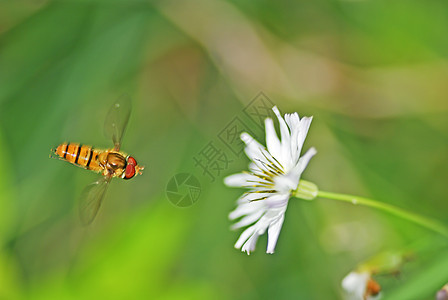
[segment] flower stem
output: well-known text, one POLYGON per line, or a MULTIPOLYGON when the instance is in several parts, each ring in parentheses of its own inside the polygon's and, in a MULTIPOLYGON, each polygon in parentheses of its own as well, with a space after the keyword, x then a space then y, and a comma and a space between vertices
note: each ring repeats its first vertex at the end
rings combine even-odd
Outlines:
POLYGON ((335 193, 322 191, 318 191, 317 196, 323 198, 347 202, 351 203, 355 205, 361 205, 378 209, 389 213, 396 216, 414 223, 440 234, 447 238, 448 238, 448 228, 441 223, 424 217, 414 213, 412 213, 385 203, 380 202, 375 200, 362 197, 344 194, 335 193))

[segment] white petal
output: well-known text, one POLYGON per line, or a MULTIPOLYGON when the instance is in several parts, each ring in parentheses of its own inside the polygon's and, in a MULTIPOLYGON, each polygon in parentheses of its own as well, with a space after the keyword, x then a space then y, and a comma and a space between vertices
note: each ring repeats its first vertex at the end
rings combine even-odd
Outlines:
POLYGON ((243 187, 247 185, 247 181, 250 180, 254 180, 255 176, 249 174, 243 173, 239 173, 235 174, 225 177, 224 180, 225 185, 232 187, 243 187))
POLYGON ((285 121, 280 114, 279 109, 275 106, 274 105, 273 110, 277 117, 280 125, 281 139, 281 162, 283 166, 287 169, 289 167, 291 158, 291 138, 289 130, 287 125, 285 121))
POLYGON ((285 121, 289 127, 291 129, 292 129, 298 126, 300 122, 300 119, 298 113, 294 113, 290 114, 285 114, 285 121))
POLYGON ((258 239, 259 235, 258 233, 254 233, 244 244, 241 249, 241 251, 246 252, 249 256, 250 252, 254 251, 256 247, 256 243, 258 239))
POLYGON ((250 167, 252 167, 252 171, 257 173, 257 171, 270 171, 268 166, 274 164, 278 169, 284 169, 273 156, 260 144, 247 133, 242 133, 241 138, 247 145, 245 149, 246 154, 253 162, 250 167))
POLYGON ((266 205, 261 201, 257 201, 251 202, 247 201, 246 203, 240 203, 235 210, 230 213, 229 215, 229 219, 233 220, 243 216, 246 215, 254 213, 261 210, 264 211, 267 209, 266 205))
POLYGON ((246 144, 245 151, 246 154, 250 160, 254 162, 259 169, 263 170, 267 170, 265 166, 268 162, 264 156, 263 154, 264 148, 261 144, 260 144, 252 137, 248 134, 244 132, 241 135, 241 140, 246 144))
POLYGON ((276 246, 276 245, 282 226, 284 219, 284 214, 282 214, 279 219, 274 222, 270 224, 268 231, 268 242, 267 249, 266 253, 273 254, 276 246))
POLYGON ((279 161, 281 161, 281 145, 274 127, 273 120, 269 118, 268 117, 265 121, 266 138, 266 142, 267 148, 271 155, 277 159, 279 161))
POLYGON ((261 171, 261 170, 258 166, 258 165, 253 162, 252 161, 249 165, 249 171, 255 173, 260 173, 261 171))
POLYGON ((312 120, 313 117, 304 117, 300 120, 299 129, 299 133, 297 139, 297 152, 300 153, 311 124, 312 120))
POLYGON ((270 196, 271 194, 272 193, 258 192, 250 192, 242 195, 237 201, 238 204, 263 203, 263 201, 257 199, 259 199, 264 198, 270 196))
POLYGON ((249 227, 245 230, 244 230, 238 239, 234 246, 236 248, 241 248, 246 241, 256 232, 256 225, 254 225, 249 227))
POLYGON ((299 143, 300 123, 300 119, 297 113, 292 113, 294 114, 286 114, 285 116, 285 120, 289 127, 291 132, 291 146, 290 144, 291 152, 291 159, 293 164, 295 165, 295 164, 299 158, 300 154, 299 143))
POLYGON ((274 178, 275 186, 275 190, 279 192, 277 193, 284 194, 289 194, 291 190, 295 190, 297 187, 299 182, 300 174, 294 171, 294 169, 285 175, 278 176, 274 178))
POLYGON ((255 222, 259 220, 265 212, 264 210, 258 210, 251 214, 249 214, 244 217, 238 222, 232 225, 231 228, 233 230, 250 225, 255 222))
POLYGON ((286 206, 279 209, 271 209, 267 210, 264 214, 256 223, 245 230, 240 236, 238 240, 235 245, 236 248, 241 248, 241 250, 247 252, 248 254, 255 249, 255 245, 258 238, 258 236, 262 235, 269 228, 270 232, 268 235, 268 250, 272 252, 275 248, 275 245, 278 238, 286 209, 286 206), (274 226, 271 231, 270 226, 274 226))
POLYGON ((270 209, 267 213, 262 216, 256 223, 245 230, 240 236, 235 245, 235 248, 241 248, 241 250, 247 252, 248 254, 255 249, 256 242, 259 236, 263 234, 269 226, 272 221, 277 219, 276 217, 272 218, 273 215, 278 216, 270 209))
POLYGON ((228 216, 232 219, 235 219, 242 216, 246 216, 232 227, 237 228, 246 226, 255 222, 255 224, 244 230, 235 244, 235 248, 241 248, 242 251, 249 253, 254 250, 258 237, 268 230, 268 242, 267 253, 273 253, 283 222, 285 213, 287 206, 289 195, 273 194, 265 200, 239 204, 237 208, 228 216))
POLYGON ((311 147, 299 160, 293 172, 297 175, 298 174, 300 179, 300 176, 303 172, 308 164, 310 160, 317 152, 315 148, 313 147, 311 147))
MULTIPOLYGON (((271 184, 271 182, 264 179, 258 177, 252 174, 246 173, 238 173, 236 174, 230 175, 225 178, 224 177, 224 182, 227 186, 232 187, 240 187, 249 188, 254 191, 266 190, 268 188, 261 186, 254 187, 254 185, 265 184, 271 184)), ((260 173, 260 170, 255 172, 260 173)))
POLYGON ((269 209, 273 209, 284 208, 286 209, 287 204, 290 197, 290 192, 283 194, 277 193, 270 195, 267 199, 263 201, 268 208, 269 206, 269 209))
POLYGON ((262 158, 261 152, 264 148, 264 146, 262 145, 252 137, 252 136, 245 132, 243 132, 240 137, 242 141, 246 144, 245 150, 247 150, 248 157, 252 159, 254 157, 258 158, 262 158))

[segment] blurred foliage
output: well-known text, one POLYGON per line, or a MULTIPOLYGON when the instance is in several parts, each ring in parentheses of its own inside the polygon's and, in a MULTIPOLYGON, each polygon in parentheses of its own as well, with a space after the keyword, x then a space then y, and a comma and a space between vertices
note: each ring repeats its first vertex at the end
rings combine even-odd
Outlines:
POLYGON ((421 228, 376 211, 327 200, 291 201, 275 255, 265 255, 266 236, 260 239, 256 252, 249 257, 232 248, 238 234, 230 231, 227 217, 241 191, 225 189, 221 178, 246 167, 247 158, 237 157, 212 182, 192 160, 211 141, 219 143, 218 135, 236 115, 244 119, 262 141, 263 134, 242 111, 261 90, 284 112, 298 111, 300 115, 315 115, 305 147, 315 146, 319 152, 303 175, 324 190, 364 195, 437 219, 448 225, 447 210, 448 151, 447 50, 448 2, 345 0, 289 1, 243 1, 197 0, 192 1, 94 0, 0 1, 0 170, 0 299, 212 299, 337 299, 341 297, 340 280, 352 269, 380 251, 405 250, 414 253, 412 261, 404 265, 399 277, 379 276, 385 299, 432 299, 439 288, 448 281, 446 241, 421 228), (113 100, 126 91, 134 98, 134 108, 122 147, 146 167, 144 175, 129 182, 113 180, 97 220, 89 228, 81 228, 77 216, 77 199, 84 186, 97 179, 97 175, 48 158, 49 149, 66 140, 107 148, 113 143, 102 136, 105 115, 113 100), (191 172, 201 181, 202 193, 198 203, 188 208, 176 208, 165 197, 165 186, 172 176, 181 172, 191 172))

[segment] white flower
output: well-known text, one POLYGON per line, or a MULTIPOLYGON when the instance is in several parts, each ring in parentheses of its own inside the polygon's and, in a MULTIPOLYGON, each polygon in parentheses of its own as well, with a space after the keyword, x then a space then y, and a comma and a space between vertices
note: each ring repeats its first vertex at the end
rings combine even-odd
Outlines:
POLYGON ((380 299, 380 287, 378 283, 371 278, 371 274, 367 271, 360 272, 356 272, 352 271, 342 281, 342 287, 346 294, 345 295, 347 300, 369 300, 380 299))
POLYGON ((300 158, 300 153, 313 117, 304 117, 300 119, 298 113, 286 114, 283 120, 277 107, 272 107, 280 124, 281 141, 277 136, 272 119, 268 118, 265 120, 267 149, 246 133, 241 133, 241 139, 246 144, 245 152, 251 161, 249 167, 250 171, 232 175, 225 178, 225 184, 234 187, 242 187, 250 189, 238 199, 238 207, 228 215, 231 220, 242 218, 231 227, 236 229, 250 225, 241 235, 235 244, 235 248, 240 248, 248 254, 255 249, 257 238, 268 230, 268 238, 267 253, 273 253, 284 220, 284 216, 291 193, 297 189, 301 175, 312 156, 316 154, 316 150, 312 147, 300 158))

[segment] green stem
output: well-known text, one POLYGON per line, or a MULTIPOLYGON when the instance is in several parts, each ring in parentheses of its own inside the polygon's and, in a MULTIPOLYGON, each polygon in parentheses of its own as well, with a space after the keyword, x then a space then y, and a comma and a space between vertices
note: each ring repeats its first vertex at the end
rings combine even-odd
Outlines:
POLYGON ((396 216, 414 223, 440 234, 448 238, 448 228, 441 223, 404 210, 385 203, 380 202, 375 200, 357 196, 327 192, 323 191, 318 191, 317 196, 323 198, 347 202, 351 203, 355 205, 361 205, 378 209, 389 213, 396 216))

